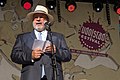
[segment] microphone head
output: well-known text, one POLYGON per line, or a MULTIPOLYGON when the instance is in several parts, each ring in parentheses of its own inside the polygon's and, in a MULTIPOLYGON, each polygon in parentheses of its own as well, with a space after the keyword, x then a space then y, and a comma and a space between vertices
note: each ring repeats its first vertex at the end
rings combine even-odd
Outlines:
POLYGON ((51 25, 51 23, 47 21, 45 21, 44 26, 46 27, 50 27, 51 25))

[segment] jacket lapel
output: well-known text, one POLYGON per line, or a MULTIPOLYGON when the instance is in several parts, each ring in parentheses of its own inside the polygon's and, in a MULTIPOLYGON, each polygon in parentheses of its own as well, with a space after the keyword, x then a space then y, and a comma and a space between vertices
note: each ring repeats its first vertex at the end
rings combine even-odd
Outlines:
POLYGON ((30 35, 33 40, 36 39, 37 39, 33 30, 30 34, 30 35))

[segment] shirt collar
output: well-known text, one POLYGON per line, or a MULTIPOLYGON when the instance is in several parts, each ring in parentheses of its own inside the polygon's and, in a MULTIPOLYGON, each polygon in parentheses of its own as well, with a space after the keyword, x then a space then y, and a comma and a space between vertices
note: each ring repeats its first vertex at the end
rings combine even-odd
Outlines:
MULTIPOLYGON (((42 40, 46 41, 44 40, 46 40, 48 31, 46 30, 45 30, 41 32, 42 40)), ((38 31, 34 29, 34 33, 35 33, 37 39, 38 39, 38 35, 41 33, 39 32, 38 31)))
POLYGON ((49 31, 46 30, 42 31, 43 32, 38 32, 38 31, 34 29, 35 34, 37 34, 42 33, 40 34, 45 34, 49 31))

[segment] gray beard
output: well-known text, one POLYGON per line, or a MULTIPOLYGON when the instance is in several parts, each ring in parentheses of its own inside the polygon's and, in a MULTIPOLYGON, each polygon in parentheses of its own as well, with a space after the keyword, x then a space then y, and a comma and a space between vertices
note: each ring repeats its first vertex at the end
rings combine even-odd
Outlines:
POLYGON ((46 27, 39 28, 33 25, 33 28, 39 32, 40 32, 46 29, 46 27))
POLYGON ((39 32, 40 32, 46 29, 44 28, 33 28, 39 32))

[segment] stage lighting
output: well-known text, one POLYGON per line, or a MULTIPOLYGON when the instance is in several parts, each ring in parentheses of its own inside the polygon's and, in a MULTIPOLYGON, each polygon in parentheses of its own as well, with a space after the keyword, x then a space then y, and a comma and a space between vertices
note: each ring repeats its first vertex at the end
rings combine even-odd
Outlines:
POLYGON ((73 12, 75 10, 77 6, 75 0, 67 0, 65 6, 65 7, 69 12, 73 12))
POLYGON ((6 0, 0 0, 0 7, 4 7, 6 3, 6 0))
POLYGON ((46 0, 46 6, 49 8, 47 9, 54 10, 56 6, 56 0, 46 0))
POLYGON ((116 6, 118 7, 114 7, 115 12, 120 15, 120 6, 116 6))
POLYGON ((95 10, 97 12, 101 12, 103 8, 103 4, 101 0, 96 0, 94 1, 93 2, 93 10, 95 10))
POLYGON ((120 15, 120 2, 116 3, 118 4, 114 4, 114 10, 116 13, 120 15))
POLYGON ((33 1, 31 0, 22 0, 21 3, 22 7, 27 10, 31 9, 33 5, 33 1))

